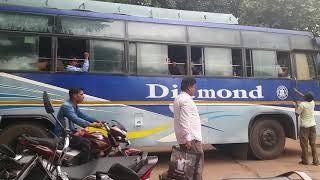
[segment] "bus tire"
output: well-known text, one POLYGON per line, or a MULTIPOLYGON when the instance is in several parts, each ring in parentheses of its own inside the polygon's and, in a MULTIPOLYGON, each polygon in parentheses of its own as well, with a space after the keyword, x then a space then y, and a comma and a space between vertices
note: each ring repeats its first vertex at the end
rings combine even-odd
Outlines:
POLYGON ((254 157, 258 158, 256 159, 267 160, 274 159, 280 156, 284 149, 285 143, 285 133, 283 128, 279 121, 275 121, 277 120, 264 118, 256 121, 251 129, 250 134, 250 145, 251 151, 254 157))
POLYGON ((30 136, 44 138, 48 138, 49 136, 47 129, 43 126, 34 124, 35 123, 22 123, 14 124, 10 125, 3 130, 0 136, 0 144, 6 144, 15 151, 18 149, 16 149, 17 147, 18 141, 17 141, 19 136, 23 134, 26 134, 30 136))

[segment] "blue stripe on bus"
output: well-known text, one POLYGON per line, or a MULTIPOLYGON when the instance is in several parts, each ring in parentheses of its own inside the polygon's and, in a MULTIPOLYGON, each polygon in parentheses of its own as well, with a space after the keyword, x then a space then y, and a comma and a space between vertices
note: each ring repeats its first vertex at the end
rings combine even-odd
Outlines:
POLYGON ((13 11, 33 13, 50 14, 56 15, 77 16, 81 17, 100 18, 106 19, 125 20, 131 21, 146 22, 164 24, 183 25, 196 26, 205 27, 218 28, 229 29, 242 30, 255 31, 275 33, 291 34, 298 35, 302 35, 311 36, 310 32, 302 31, 298 31, 282 29, 278 29, 259 27, 236 25, 217 23, 196 22, 190 21, 182 21, 162 19, 143 17, 132 16, 124 15, 120 15, 107 13, 89 12, 72 10, 52 9, 48 8, 32 7, 27 6, 5 5, 0 5, 0 11, 13 11))
MULTIPOLYGON (((177 85, 177 90, 180 90, 181 77, 156 77, 136 76, 114 75, 79 73, 57 73, 53 74, 49 73, 37 73, 14 73, 16 75, 40 82, 67 89, 74 87, 81 87, 85 89, 86 94, 112 101, 173 101, 172 94, 173 84, 177 85), (149 88, 146 84, 161 84, 169 89, 168 95, 161 98, 148 98, 149 94, 149 88)), ((281 101, 277 96, 277 88, 280 86, 284 86, 288 88, 288 97, 284 100, 289 101, 293 101, 298 97, 294 95, 293 88, 293 80, 287 79, 235 79, 213 78, 207 77, 205 78, 197 78, 197 89, 212 89, 216 90, 223 89, 227 89, 231 90, 238 89, 243 89, 247 91, 254 90, 258 86, 263 86, 263 98, 256 99, 250 98, 240 98, 240 99, 229 97, 231 98, 207 98, 197 99, 195 100, 222 101, 240 101, 244 103, 256 101, 281 101)), ((300 81, 298 84, 298 89, 302 92, 312 91, 315 95, 317 102, 320 96, 319 86, 317 81, 309 80, 311 81, 300 81)), ((157 95, 161 94, 161 90, 157 88, 157 95)))
POLYGON ((30 96, 24 95, 14 94, 0 93, 0 98, 25 98, 30 99, 28 98, 33 99, 38 99, 39 97, 34 96, 30 96))
POLYGON ((236 117, 241 115, 216 115, 218 116, 208 117, 208 121, 210 122, 215 120, 219 118, 230 117, 236 117))

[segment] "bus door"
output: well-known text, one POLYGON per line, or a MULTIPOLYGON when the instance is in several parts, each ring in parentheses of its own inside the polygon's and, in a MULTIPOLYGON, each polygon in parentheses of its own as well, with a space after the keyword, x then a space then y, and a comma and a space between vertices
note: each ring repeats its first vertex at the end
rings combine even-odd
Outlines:
MULTIPOLYGON (((320 107, 317 103, 320 99, 320 94, 319 81, 317 80, 316 65, 316 61, 317 54, 314 52, 294 52, 293 55, 293 60, 295 68, 295 74, 294 87, 303 93, 312 92, 314 96, 316 104, 316 105, 315 111, 320 111, 320 107)), ((297 101, 302 101, 304 97, 302 97, 296 93, 294 93, 294 99, 297 101)), ((316 116, 317 121, 320 121, 320 116, 318 117, 316 116)), ((319 132, 319 128, 320 126, 317 126, 317 132, 319 132)), ((320 122, 317 123, 320 124, 320 122)))

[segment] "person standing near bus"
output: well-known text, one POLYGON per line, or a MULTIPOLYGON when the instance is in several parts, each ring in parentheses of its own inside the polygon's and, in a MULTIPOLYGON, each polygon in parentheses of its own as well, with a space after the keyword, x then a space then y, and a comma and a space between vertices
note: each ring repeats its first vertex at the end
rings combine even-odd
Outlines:
POLYGON ((307 165, 309 164, 308 155, 308 144, 310 144, 313 158, 313 165, 319 166, 319 162, 316 147, 316 124, 315 120, 314 115, 315 102, 313 101, 314 97, 313 97, 312 93, 309 93, 303 94, 296 89, 295 88, 295 92, 304 97, 304 101, 299 104, 296 108, 296 112, 299 116, 300 126, 300 132, 299 136, 300 140, 300 145, 302 150, 301 157, 302 159, 301 164, 307 165))
POLYGON ((89 61, 89 54, 88 52, 84 52, 84 62, 81 69, 79 66, 80 66, 79 59, 78 61, 75 57, 71 57, 69 61, 69 65, 67 65, 66 70, 70 72, 88 72, 90 64, 89 61))
POLYGON ((201 154, 201 156, 196 174, 195 173, 196 180, 202 180, 202 175, 204 164, 204 153, 202 147, 201 121, 196 105, 192 98, 195 94, 196 86, 196 79, 188 77, 182 80, 181 84, 181 88, 182 92, 175 98, 174 103, 174 128, 176 137, 181 149, 184 151, 189 151, 199 153, 201 154))

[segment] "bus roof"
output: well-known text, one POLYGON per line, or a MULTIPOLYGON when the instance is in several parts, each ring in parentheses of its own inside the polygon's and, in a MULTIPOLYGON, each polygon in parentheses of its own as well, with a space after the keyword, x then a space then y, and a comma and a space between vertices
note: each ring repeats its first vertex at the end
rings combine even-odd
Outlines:
MULTIPOLYGON (((201 22, 190 21, 182 20, 176 20, 162 19, 146 17, 141 17, 125 15, 106 13, 92 12, 76 10, 70 10, 58 9, 38 7, 22 6, 13 5, 9 5, 6 3, 6 5, 0 5, 0 11, 8 11, 23 12, 32 13, 49 14, 58 15, 75 16, 79 17, 98 18, 106 19, 125 20, 130 21, 145 22, 162 24, 183 25, 214 28, 228 29, 239 30, 256 31, 261 32, 278 33, 283 34, 300 35, 309 36, 313 38, 312 32, 281 29, 268 28, 262 27, 247 26, 230 24, 217 23, 201 22)), ((12 1, 7 1, 8 3, 12 1)))
POLYGON ((41 7, 58 9, 71 10, 79 10, 84 11, 106 13, 126 15, 132 16, 143 17, 155 18, 160 19, 166 19, 187 21, 204 22, 220 23, 231 24, 238 24, 238 20, 231 14, 216 13, 206 12, 192 11, 172 9, 157 8, 153 7, 135 5, 105 2, 89 0, 45 0, 47 1, 39 0, 11 0, 9 1, 5 1, 5 4, 22 6, 41 7))

